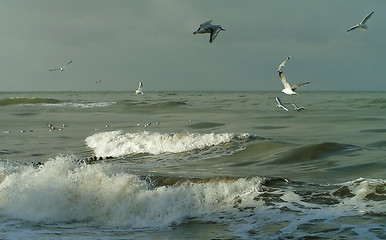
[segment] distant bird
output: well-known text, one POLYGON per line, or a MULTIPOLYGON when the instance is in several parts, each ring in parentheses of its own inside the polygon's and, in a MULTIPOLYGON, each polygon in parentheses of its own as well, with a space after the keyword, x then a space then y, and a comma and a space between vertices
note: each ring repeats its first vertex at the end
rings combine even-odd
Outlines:
POLYGON ((289 95, 296 95, 298 94, 294 91, 298 88, 310 83, 311 82, 306 82, 298 84, 296 84, 292 86, 290 86, 285 77, 282 71, 279 71, 279 76, 284 86, 284 89, 282 89, 282 92, 289 95))
POLYGON ((289 111, 282 103, 279 98, 280 97, 277 97, 275 98, 277 103, 278 103, 276 106, 276 107, 281 108, 286 111, 289 111))
POLYGON ((300 107, 298 106, 294 103, 291 104, 294 106, 294 107, 296 111, 300 111, 306 109, 304 107, 300 107))
POLYGON ((286 62, 290 60, 290 56, 288 56, 279 66, 277 71, 280 72, 283 66, 284 68, 286 63, 288 63, 286 62))
POLYGON ((97 84, 101 82, 103 80, 99 80, 94 83, 97 84))
POLYGON ((210 23, 214 20, 211 20, 206 22, 202 24, 201 24, 197 31, 196 31, 192 34, 199 34, 210 33, 210 43, 212 43, 217 36, 220 31, 226 31, 219 25, 213 25, 210 23))
POLYGON ((145 94, 143 92, 143 84, 144 83, 140 82, 139 83, 138 89, 135 91, 135 95, 141 94, 145 94))
POLYGON ((346 31, 348 32, 353 30, 359 28, 363 30, 366 30, 368 28, 366 24, 367 20, 372 16, 373 13, 374 15, 374 11, 372 12, 365 17, 363 19, 361 22, 353 26, 349 29, 346 31))
POLYGON ((50 71, 63 71, 65 67, 72 63, 73 61, 72 60, 70 61, 65 65, 59 68, 53 69, 48 70, 50 71))

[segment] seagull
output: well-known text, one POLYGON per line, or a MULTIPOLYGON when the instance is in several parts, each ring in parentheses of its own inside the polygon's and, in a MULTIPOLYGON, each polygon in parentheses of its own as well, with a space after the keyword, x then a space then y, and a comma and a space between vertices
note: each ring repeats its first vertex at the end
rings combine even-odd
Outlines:
POLYGON ((101 82, 103 80, 99 80, 94 83, 97 84, 101 82))
POLYGON ((298 84, 296 84, 292 86, 290 86, 288 82, 287 82, 285 77, 282 71, 279 71, 279 76, 284 86, 284 89, 282 89, 282 92, 289 95, 296 95, 298 94, 294 91, 298 88, 310 83, 311 82, 306 82, 298 84))
POLYGON ((288 111, 289 111, 281 102, 279 98, 277 97, 275 98, 277 103, 279 104, 277 105, 275 106, 283 109, 283 110, 288 111))
POLYGON ((349 29, 346 31, 348 32, 353 30, 359 28, 363 30, 366 30, 368 28, 366 24, 367 20, 372 16, 373 13, 374 15, 374 11, 372 12, 365 17, 363 19, 361 22, 353 26, 349 29))
POLYGON ((73 61, 72 60, 70 61, 65 65, 59 68, 53 69, 48 70, 50 71, 63 71, 64 70, 64 66, 65 67, 72 63, 73 61))
POLYGON ((139 86, 137 90, 135 92, 136 95, 140 94, 144 94, 142 90, 143 88, 143 83, 141 82, 139 82, 139 86))
POLYGON ((285 67, 285 63, 286 64, 289 59, 290 61, 290 56, 288 56, 279 66, 277 71, 280 72, 282 67, 285 67))
POLYGON ((212 43, 220 31, 226 31, 219 25, 213 25, 210 23, 214 20, 211 20, 206 22, 202 24, 201 24, 197 31, 196 31, 192 34, 199 34, 210 33, 210 38, 209 42, 212 43))
POLYGON ((294 106, 294 107, 296 111, 300 111, 306 109, 304 107, 300 107, 298 106, 294 103, 291 104, 294 106))

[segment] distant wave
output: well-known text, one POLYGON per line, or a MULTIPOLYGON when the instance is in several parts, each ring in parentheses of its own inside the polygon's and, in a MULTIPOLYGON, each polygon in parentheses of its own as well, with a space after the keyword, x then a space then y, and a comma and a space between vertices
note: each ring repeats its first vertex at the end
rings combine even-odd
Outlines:
POLYGON ((57 104, 61 102, 60 100, 48 98, 8 98, 0 100, 0 106, 14 105, 27 104, 57 104))
POLYGON ((87 146, 93 149, 96 156, 103 156, 101 157, 109 156, 118 157, 131 154, 148 153, 148 154, 179 153, 200 149, 229 142, 238 137, 242 137, 242 135, 237 135, 229 133, 208 133, 204 134, 196 133, 174 133, 170 134, 166 133, 151 133, 146 131, 137 133, 124 133, 121 131, 113 131, 111 132, 104 132, 95 134, 86 138, 85 143, 86 141, 87 146))
POLYGON ((41 104, 42 107, 47 107, 64 108, 92 108, 107 107, 111 106, 116 105, 116 102, 96 102, 84 103, 68 102, 65 102, 61 103, 55 103, 53 104, 49 103, 41 104))
POLYGON ((122 104, 133 107, 140 107, 143 109, 150 109, 157 108, 155 109, 166 108, 170 108, 183 106, 187 104, 186 102, 182 101, 161 101, 163 100, 153 102, 151 101, 144 101, 141 99, 137 101, 133 100, 123 100, 118 102, 118 104, 122 104))
POLYGON ((116 102, 64 102, 56 99, 46 98, 5 98, 7 99, 0 100, 0 106, 15 105, 35 106, 52 108, 51 107, 59 108, 63 107, 76 108, 89 108, 106 107, 111 106, 117 104, 116 102))

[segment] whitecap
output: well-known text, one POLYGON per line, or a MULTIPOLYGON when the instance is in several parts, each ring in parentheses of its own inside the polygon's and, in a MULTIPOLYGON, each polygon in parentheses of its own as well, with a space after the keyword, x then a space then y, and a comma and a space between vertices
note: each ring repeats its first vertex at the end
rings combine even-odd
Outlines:
POLYGON ((151 133, 146 131, 135 133, 125 133, 121 131, 112 131, 110 132, 104 132, 95 134, 86 138, 85 143, 86 141, 87 146, 93 149, 96 156, 103 156, 101 157, 109 156, 118 157, 131 154, 137 154, 144 153, 156 155, 156 154, 169 153, 180 153, 217 145, 229 142, 236 136, 231 133, 207 133, 203 134, 197 133, 174 133, 170 134, 166 133, 151 133))

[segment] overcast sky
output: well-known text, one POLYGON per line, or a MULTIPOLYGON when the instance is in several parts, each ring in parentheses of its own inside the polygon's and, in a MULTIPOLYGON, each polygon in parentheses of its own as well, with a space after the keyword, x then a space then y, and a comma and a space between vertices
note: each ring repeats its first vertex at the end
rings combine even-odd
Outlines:
POLYGON ((290 84, 308 81, 312 83, 301 91, 348 90, 386 90, 386 0, 324 0, 320 1, 300 0, 268 0, 264 1, 248 0, 135 0, 110 1, 86 0, 4 0, 0 2, 0 75, 1 91, 86 91, 121 90, 134 91, 140 81, 144 82, 144 91, 161 90, 181 91, 200 90, 241 90, 282 90, 282 85, 276 71, 278 66, 288 55, 292 57, 283 70, 290 84), (209 34, 193 35, 201 23, 210 20, 227 30, 219 34, 213 43, 209 43, 209 34), (371 11, 376 11, 368 22, 369 30, 357 30, 347 33, 347 29, 359 22, 371 11), (70 60, 74 60, 63 72, 47 70, 62 66, 70 60), (103 82, 95 84, 99 79, 103 82))

